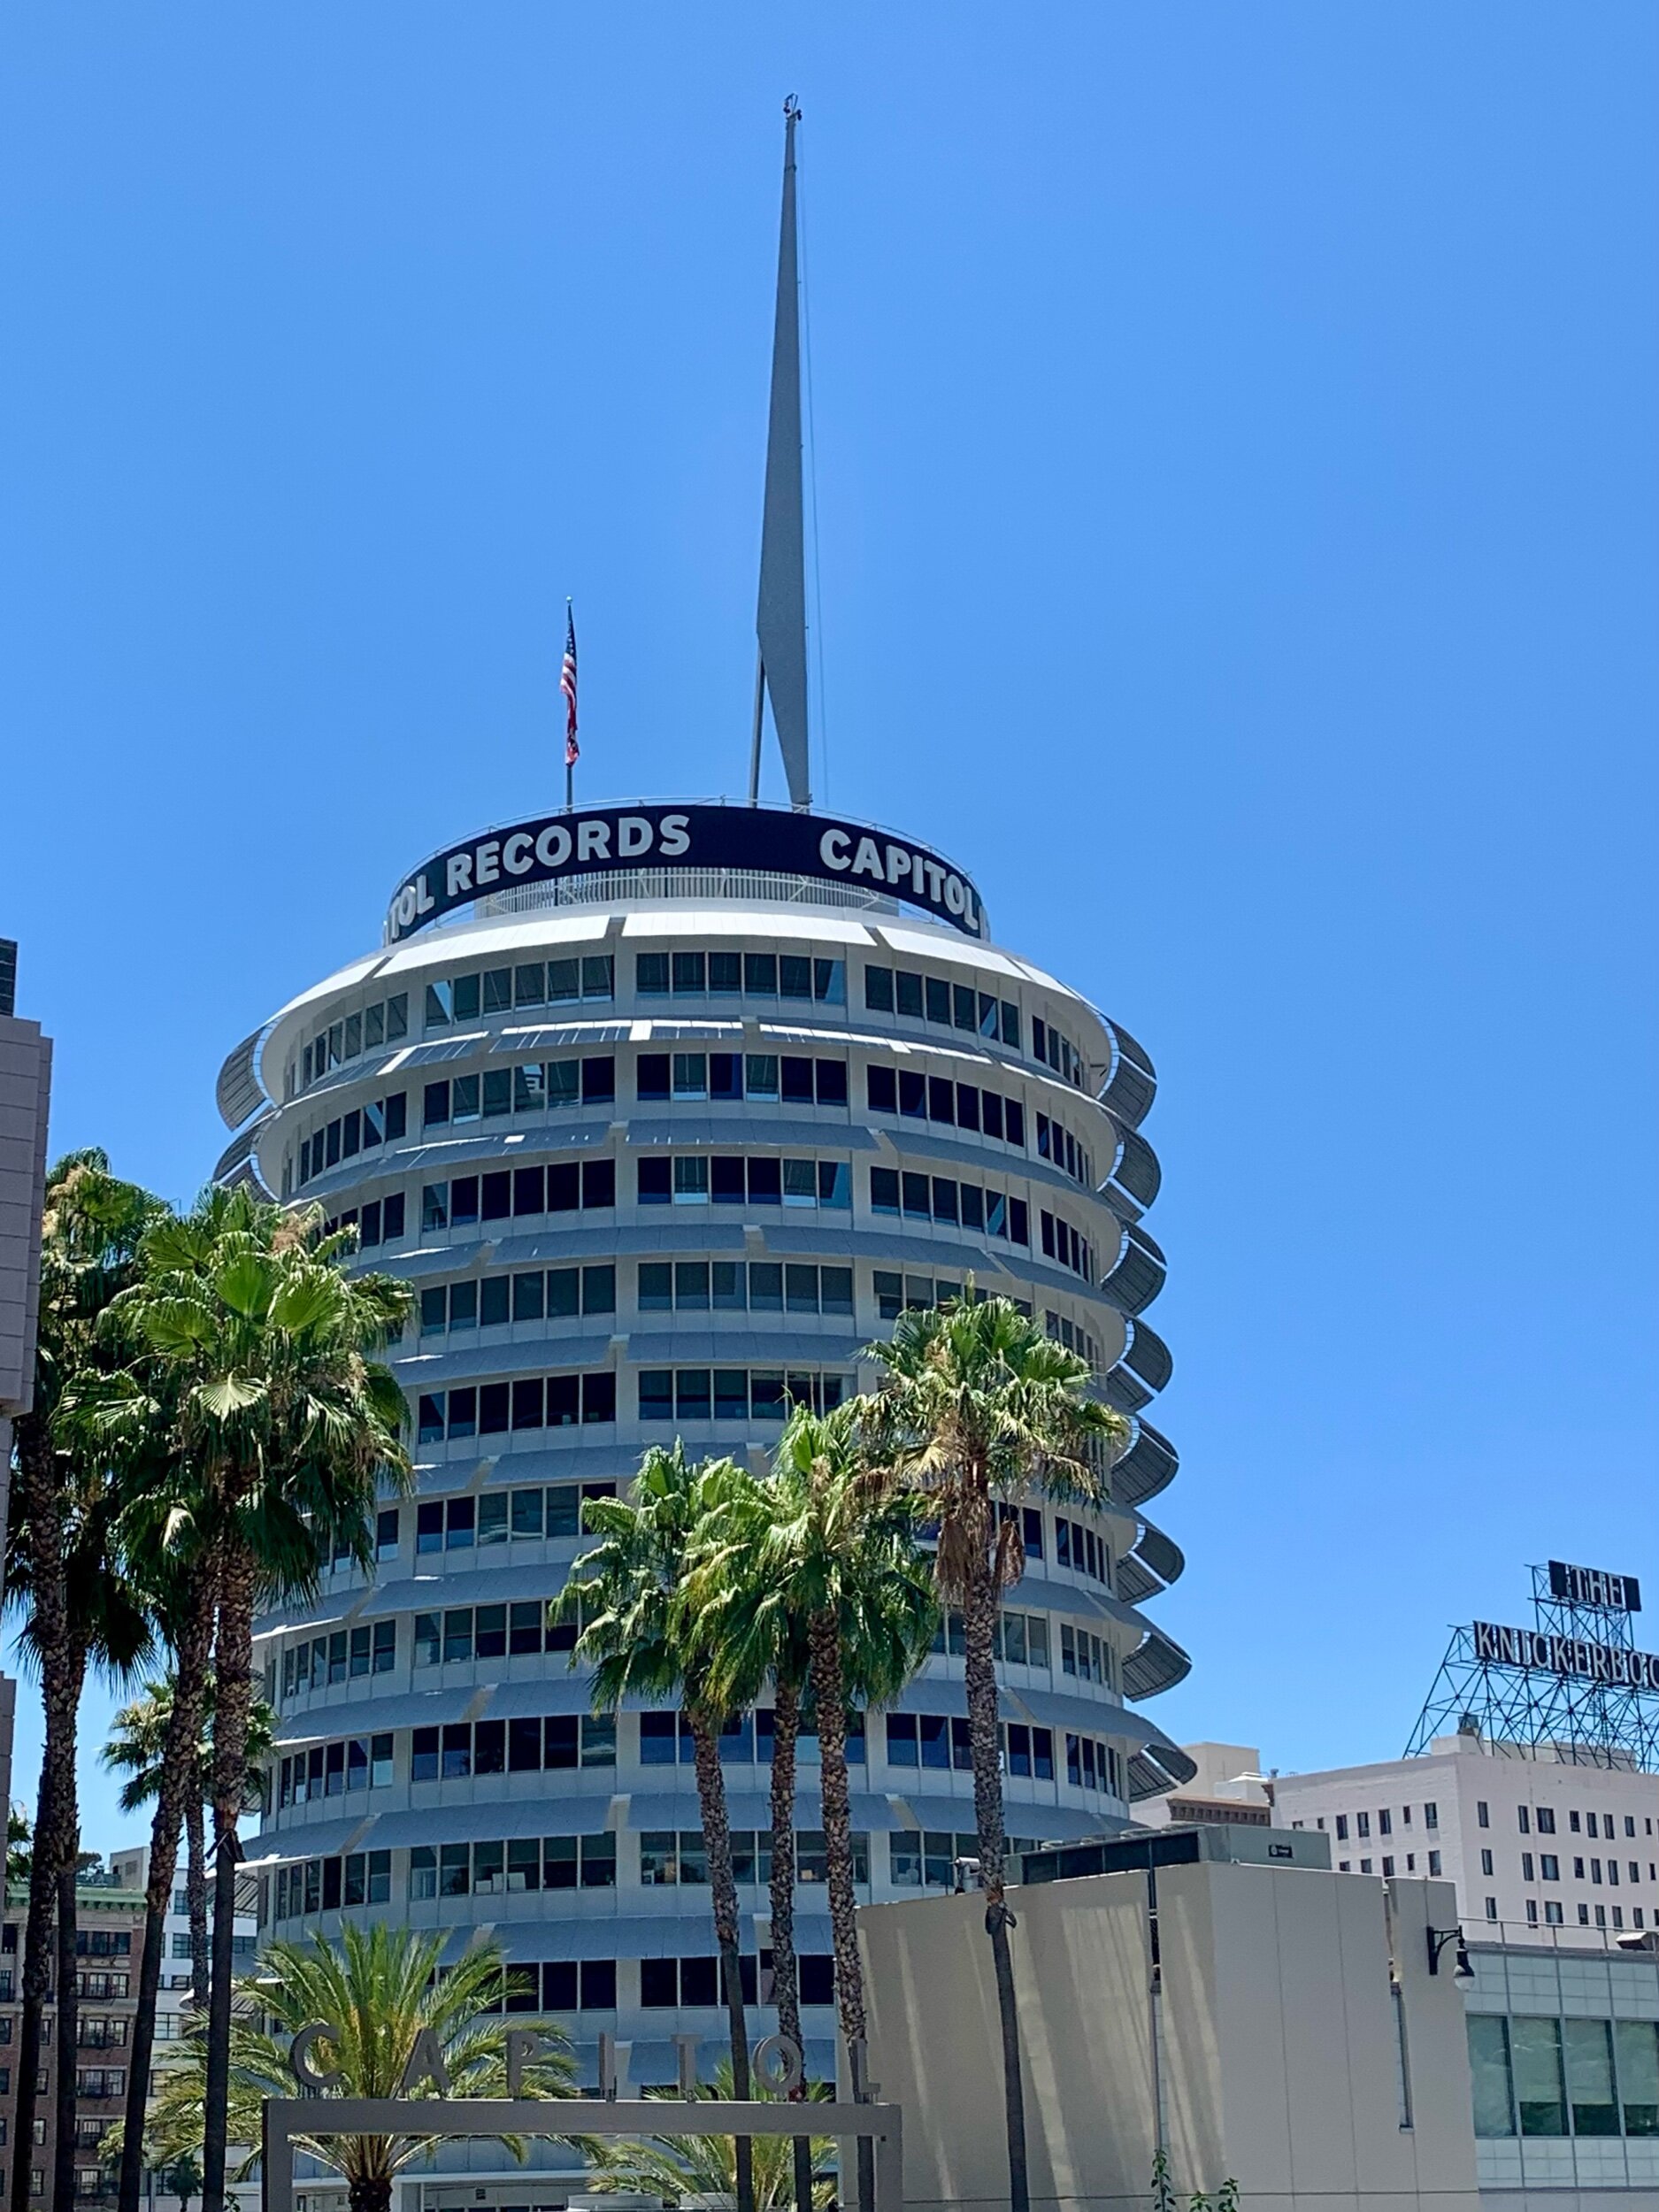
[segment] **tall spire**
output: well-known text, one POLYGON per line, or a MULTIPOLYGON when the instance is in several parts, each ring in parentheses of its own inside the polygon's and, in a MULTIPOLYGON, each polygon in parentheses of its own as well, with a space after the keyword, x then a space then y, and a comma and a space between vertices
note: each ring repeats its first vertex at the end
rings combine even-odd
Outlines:
POLYGON ((758 649, 749 803, 758 803, 764 703, 769 695, 793 807, 810 809, 805 593, 802 467, 801 372, 796 235, 795 132, 802 111, 793 94, 785 103, 786 142, 757 618, 758 649))

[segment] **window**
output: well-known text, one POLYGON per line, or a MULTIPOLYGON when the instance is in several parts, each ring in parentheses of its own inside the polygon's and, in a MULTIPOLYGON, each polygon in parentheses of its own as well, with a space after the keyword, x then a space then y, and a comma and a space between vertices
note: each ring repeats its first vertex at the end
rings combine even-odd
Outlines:
POLYGON ((1384 1809, 1379 1810, 1377 1816, 1378 1822, 1378 1832, 1379 1836, 1386 1836, 1392 1832, 1392 1820, 1390 1809, 1384 1809))
POLYGON ((1424 1824, 1426 1828, 1432 1830, 1438 1828, 1438 1807, 1434 1801, 1425 1801, 1424 1808, 1424 1824))
POLYGON ((1439 1878, 1441 1875, 1441 1853, 1437 1850, 1431 1850, 1428 1854, 1428 1871, 1431 1878, 1439 1878))
POLYGON ((1517 1823, 1519 1832, 1525 1835, 1529 1831, 1529 1808, 1523 1804, 1517 1808, 1517 1823))
POLYGON ((1356 1816, 1356 1833, 1362 1839, 1369 1838, 1371 1834, 1371 1820, 1369 1812, 1362 1811, 1356 1816))
POLYGON ((1490 1826, 1489 1807, 1486 1801, 1477 1801, 1477 1824, 1479 1828, 1486 1829, 1490 1826))
POLYGON ((1490 1878, 1494 1870, 1493 1852, 1488 1848, 1483 1848, 1480 1853, 1480 1865, 1482 1875, 1490 1878))
POLYGON ((1512 2101, 1509 2021, 1501 2015, 1471 2013, 1466 2022, 1472 2093, 1474 2133, 1480 2139, 1511 2137, 1517 2132, 1512 2101))
POLYGON ((1489 1922, 1495 1922, 1498 1918, 1498 1901, 1495 1897, 1487 1896, 1485 1901, 1485 1916, 1489 1922))
POLYGON ((1540 1807, 1535 1809, 1535 1821, 1537 1832, 1540 1834, 1553 1834, 1556 1832, 1555 1811, 1549 1807, 1540 1807))
POLYGON ((1335 1833, 1339 1841, 1345 1841, 1348 1839, 1348 1816, 1340 1814, 1335 1816, 1335 1833))
POLYGON ((1569 1809, 1569 1823, 1570 1832, 1576 1834, 1581 1832, 1581 1816, 1578 1809, 1569 1809))

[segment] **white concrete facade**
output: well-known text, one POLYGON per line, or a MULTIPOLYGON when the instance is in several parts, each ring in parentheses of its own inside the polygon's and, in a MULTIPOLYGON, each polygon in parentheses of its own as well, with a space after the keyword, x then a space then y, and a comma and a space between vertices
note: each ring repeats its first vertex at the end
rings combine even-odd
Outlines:
MULTIPOLYGON (((1163 1258, 1138 1225, 1158 1174, 1138 1126, 1154 1088, 1141 1050, 1077 995, 1015 956, 875 900, 856 913, 804 880, 787 897, 618 895, 448 922, 350 964, 275 1017, 227 1062, 220 1097, 250 1119, 219 1165, 360 1228, 365 1263, 408 1276, 422 1314, 390 1359, 409 1395, 419 1494, 384 1511, 377 1577, 338 1567, 317 1604, 259 1624, 265 1688, 280 1716, 269 1820, 250 1845, 266 1931, 296 1935, 358 1913, 454 1932, 494 1927, 518 1970, 514 2008, 564 2015, 591 2073, 598 2032, 632 2040, 635 2084, 674 2078, 673 2034, 721 2035, 693 1778, 670 1716, 626 1708, 611 1728, 589 1720, 587 1682, 541 1623, 576 1552, 582 1485, 622 1485, 652 1441, 766 1459, 789 1394, 833 1402, 865 1382, 856 1354, 903 1306, 951 1294, 968 1279, 1017 1299, 1094 1362, 1100 1394, 1131 1414, 1135 1434, 1100 1509, 1033 1505, 1025 1517, 1026 1578, 1006 1600, 1002 1671, 1009 1832, 1025 1844, 1112 1831, 1187 1764, 1139 1705, 1186 1671, 1185 1655, 1140 1608, 1181 1571, 1180 1551, 1146 1516, 1177 1462, 1144 1413, 1171 1363, 1143 1313, 1163 1281, 1163 1258)), ((853 1787, 867 1898, 946 1887, 974 1827, 959 1646, 949 1624, 938 1653, 890 1713, 870 1717, 853 1787)), ((804 1991, 813 2073, 834 2066, 816 1786, 810 1761, 801 1777, 797 1947, 819 1962, 804 1991)), ((726 1771, 747 1925, 765 1911, 766 1714, 733 1734, 726 1771)))
POLYGON ((1275 1816, 1281 1825, 1321 1827, 1331 1836, 1333 1864, 1357 1874, 1439 1876, 1453 1883, 1467 1933, 1517 1943, 1546 1939, 1603 1947, 1622 1935, 1659 1929, 1659 1776, 1627 1769, 1568 1764, 1465 1735, 1437 1740, 1425 1756, 1275 1778, 1275 1816))

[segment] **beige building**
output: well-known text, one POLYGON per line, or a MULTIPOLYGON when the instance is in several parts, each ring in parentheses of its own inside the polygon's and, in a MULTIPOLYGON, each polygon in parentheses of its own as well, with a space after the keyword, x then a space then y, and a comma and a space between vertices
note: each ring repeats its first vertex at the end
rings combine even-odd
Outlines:
MULTIPOLYGON (((1473 2212, 1478 2188, 1463 2001, 1449 1947, 1431 1971, 1428 1929, 1455 1929, 1455 1901, 1449 1884, 1361 1881, 1308 1868, 1202 1861, 1018 1888, 1014 1963, 1021 2007, 1033 2212, 1088 2212, 1148 2204, 1156 2153, 1167 2150, 1171 2187, 1181 2195, 1235 2181, 1250 2212, 1473 2212)), ((990 2212, 1008 2200, 997 2020, 981 1900, 969 1896, 864 1908, 859 1920, 870 1978, 871 2071, 882 2097, 905 2108, 905 2204, 915 2212, 990 2212)))
POLYGON ((1469 1934, 1509 1943, 1581 1942, 1596 1948, 1659 1927, 1659 1776, 1626 1766, 1594 1766, 1565 1762, 1549 1754, 1471 1735, 1436 1739, 1426 1755, 1308 1774, 1279 1776, 1274 1782, 1275 1817, 1280 1825, 1323 1830, 1338 1870, 1383 1876, 1424 1874, 1452 1882, 1469 1934))
MULTIPOLYGON (((32 1404, 39 1279, 40 1229, 45 1171, 51 1048, 37 1024, 15 1018, 16 944, 0 939, 0 1527, 4 1524, 14 1419, 32 1404)), ((15 1683, 0 1675, 0 1805, 9 1805, 15 1683)))

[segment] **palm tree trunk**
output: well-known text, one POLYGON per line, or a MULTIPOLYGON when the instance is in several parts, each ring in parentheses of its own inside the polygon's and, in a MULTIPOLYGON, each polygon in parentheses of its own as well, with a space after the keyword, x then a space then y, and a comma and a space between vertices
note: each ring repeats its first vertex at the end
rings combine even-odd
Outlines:
MULTIPOLYGON (((846 1714, 840 1628, 836 1614, 827 1611, 814 1615, 810 1626, 811 1683, 817 1709, 824 1824, 838 2016, 842 2037, 848 2049, 864 2041, 867 2028, 861 1962, 857 1948, 849 1782, 846 1758, 846 1714)), ((857 2200, 859 2212, 872 2212, 874 2195, 873 2144, 867 2137, 857 2140, 857 2200)))
MULTIPOLYGON (((799 2008, 799 1982, 794 1930, 794 1897, 795 1879, 795 1810, 801 1693, 794 1682, 780 1681, 775 1689, 770 1801, 772 1841, 770 1893, 772 1991, 780 2034, 792 2040, 802 2053, 804 2073, 804 2041, 799 2008)), ((794 2184, 796 2212, 813 2212, 810 2139, 803 2136, 793 2139, 794 2184)), ((804 2083, 795 2099, 804 2098, 804 2083)))
POLYGON ((76 2093, 78 2044, 76 1865, 79 1840, 78 1824, 70 1825, 70 1854, 58 1871, 57 1910, 58 2057, 56 2072, 51 2199, 56 2212, 71 2212, 74 2199, 76 2093))
POLYGON ((27 1525, 32 1632, 41 1661, 45 1737, 32 1850, 31 1876, 22 1966, 11 2212, 36 2212, 31 2205, 30 2174, 45 2004, 52 1977, 51 1941, 58 1877, 65 1855, 65 1827, 73 1779, 74 1699, 65 1696, 65 1665, 68 1632, 67 1601, 63 1572, 63 1525, 50 1448, 43 1417, 33 1413, 18 1419, 14 1432, 18 1458, 13 1509, 27 1525))
MULTIPOLYGON (((706 1717, 689 1711, 705 1851, 708 1858, 714 1924, 728 2016, 734 2097, 741 2101, 751 2095, 748 2028, 741 1983, 739 1916, 724 1779, 717 1730, 706 1717)), ((739 2137, 735 2143, 737 2212, 755 2212, 751 2139, 739 2137)))
POLYGON ((143 2170, 143 2138, 167 1913, 174 1884, 180 1824, 190 1800, 200 1801, 200 1737, 204 1689, 213 1632, 216 1586, 211 1575, 204 1571, 197 1579, 195 1601, 177 1632, 173 1707, 163 1746, 150 1843, 143 1942, 139 1970, 138 2000, 132 2026, 117 2212, 140 2212, 143 2170))
POLYGON ((192 2003, 198 2013, 205 2012, 210 2001, 210 1961, 204 1803, 199 1789, 193 1786, 187 1791, 184 1815, 187 1846, 187 1886, 191 1963, 192 2003))
POLYGON ((1002 2053, 1010 2212, 1029 2212, 1029 2187, 1018 2010, 1009 1937, 1011 1918, 1005 1899, 1005 1837, 998 1727, 998 1698, 995 1661, 995 1639, 998 1594, 993 1564, 994 1521, 987 1506, 983 1527, 972 1548, 972 1567, 964 1591, 964 1672, 980 1871, 985 1897, 985 1924, 992 1947, 1002 2053))
POLYGON ((215 1862, 204 2107, 202 2212, 224 2212, 236 1877, 241 1855, 237 1824, 247 1793, 247 1740, 252 1694, 252 1620, 255 1589, 255 1560, 248 1545, 234 1531, 225 1536, 221 1554, 215 1656, 213 1794, 215 1862))
POLYGON ((348 2203, 350 2212, 389 2212, 392 2200, 392 2182, 388 2176, 376 2174, 350 2177, 348 2186, 348 2203))

